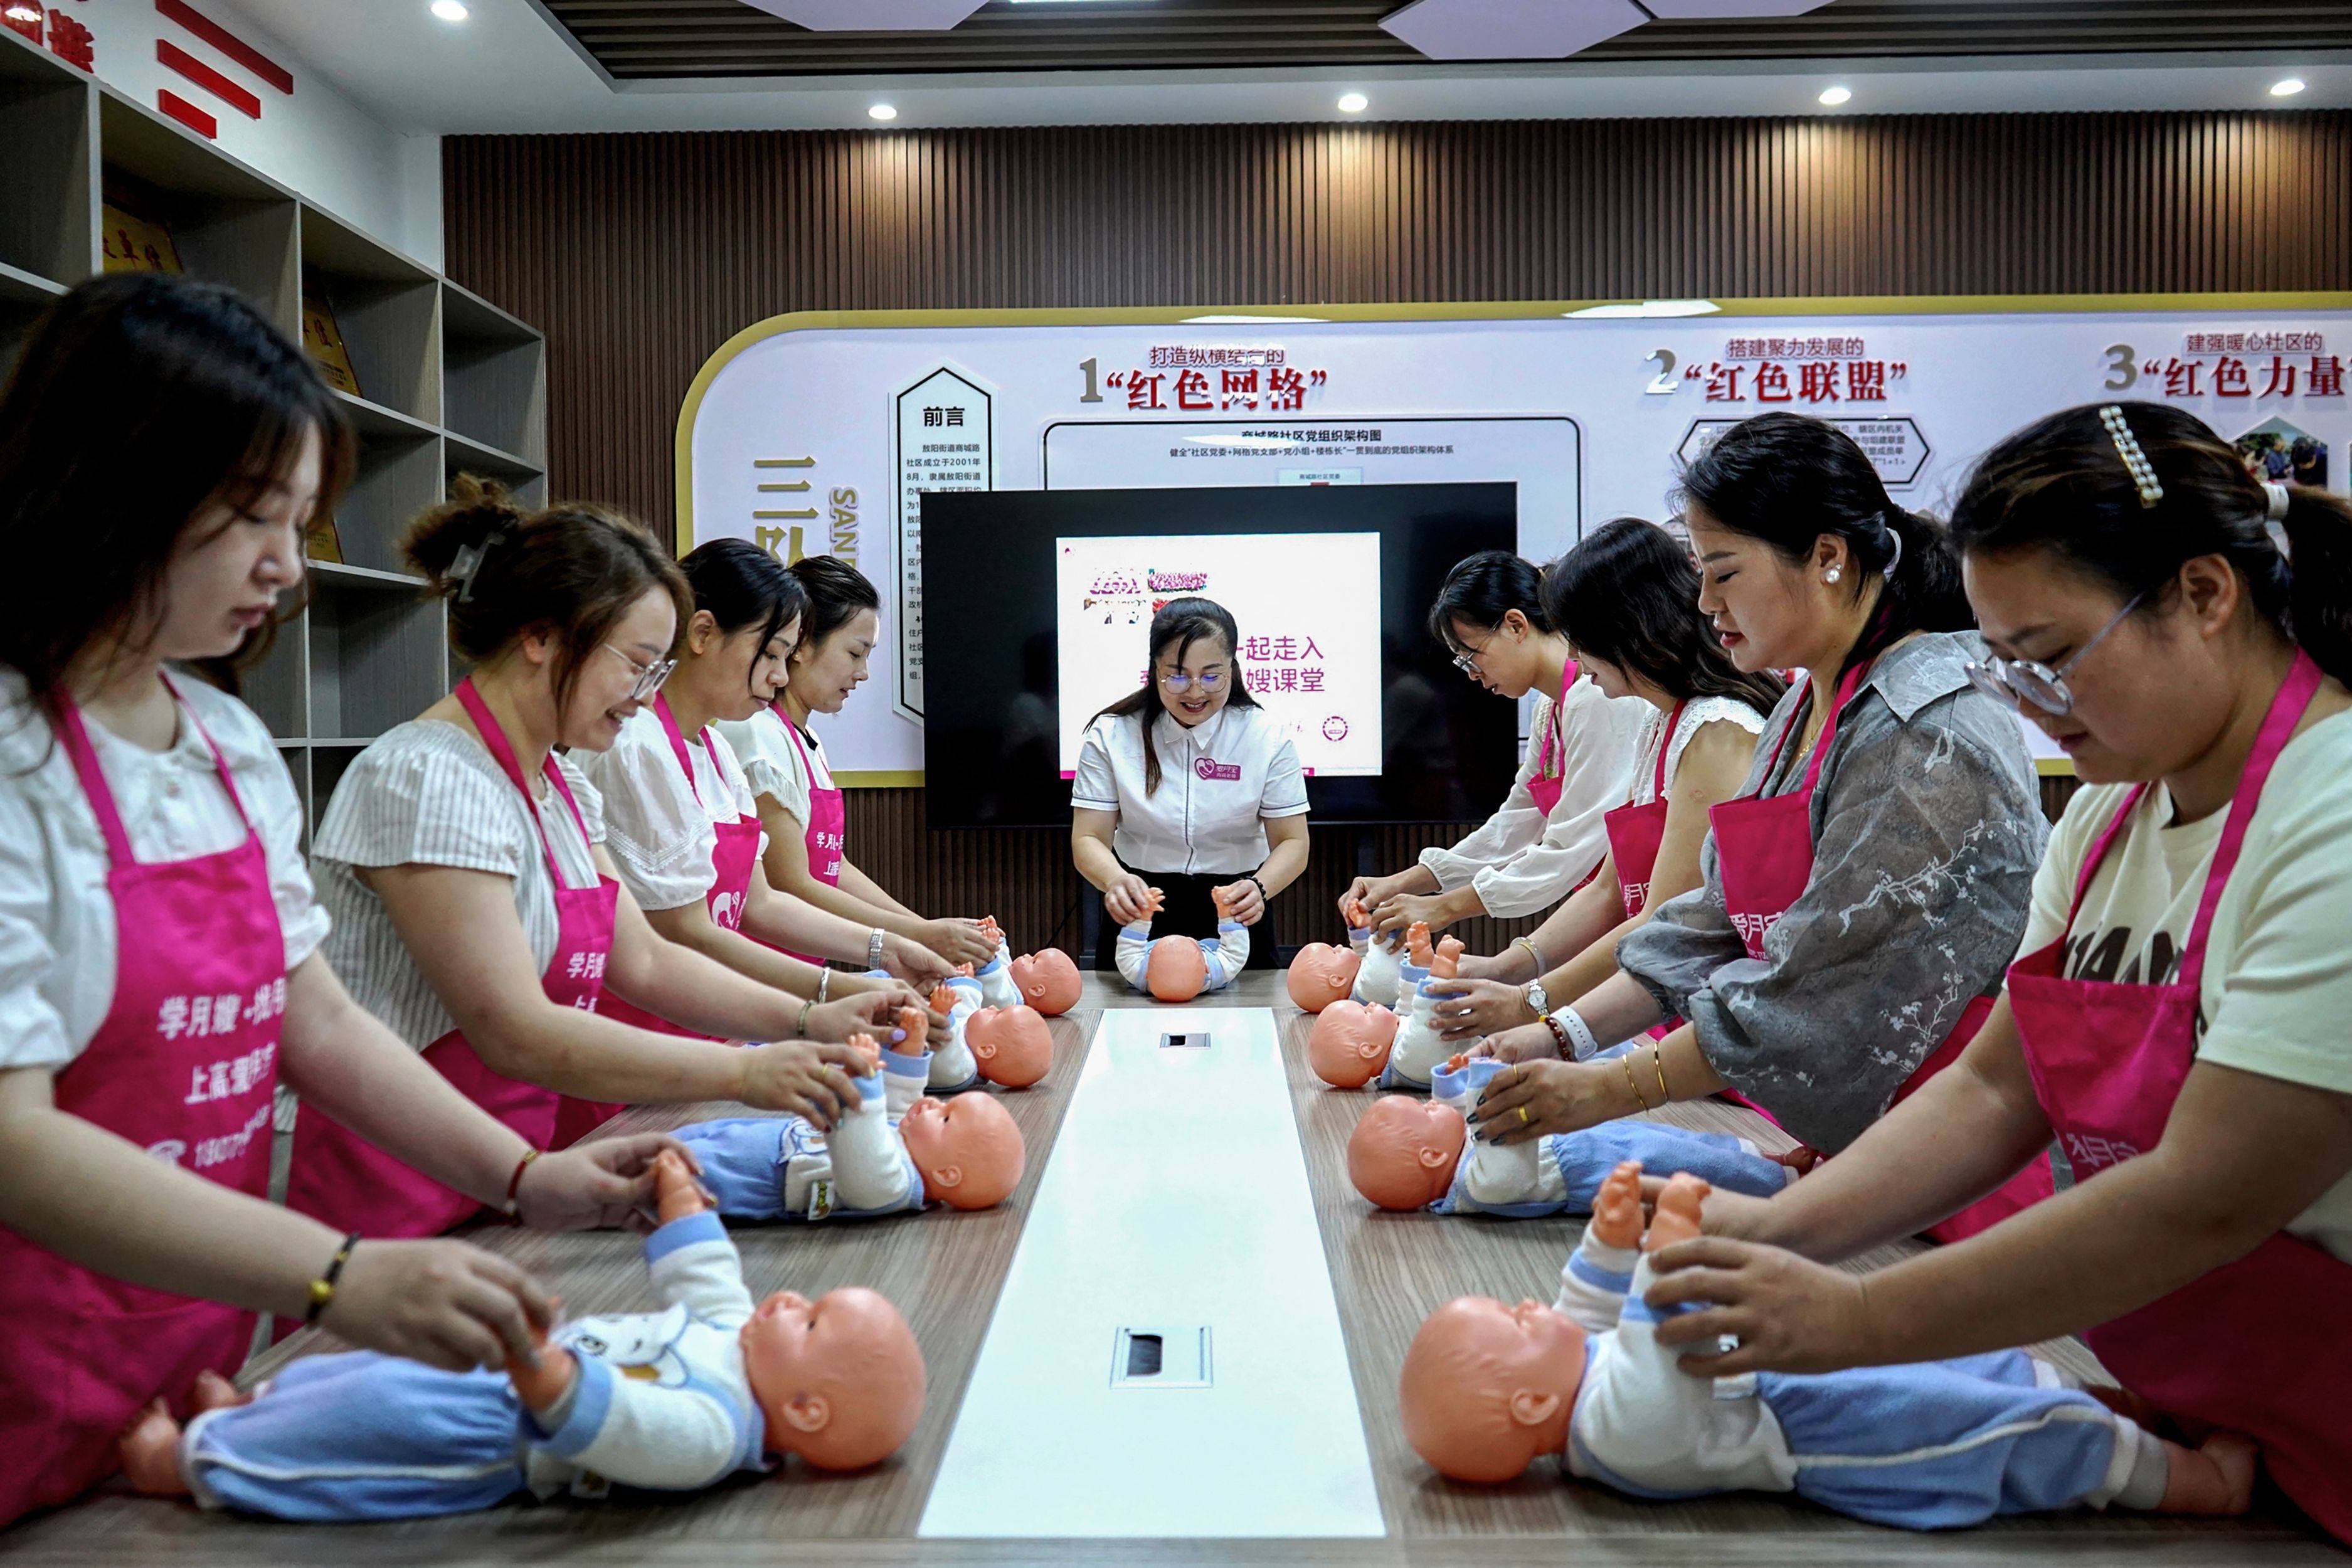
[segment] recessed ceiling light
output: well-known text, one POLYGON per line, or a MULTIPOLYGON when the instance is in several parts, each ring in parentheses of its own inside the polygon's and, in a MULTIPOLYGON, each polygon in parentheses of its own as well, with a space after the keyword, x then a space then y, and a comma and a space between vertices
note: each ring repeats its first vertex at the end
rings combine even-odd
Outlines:
POLYGON ((898 111, 893 105, 887 103, 875 103, 869 107, 867 113, 874 121, 885 122, 895 121, 898 115, 898 111))
POLYGON ((1826 106, 1832 107, 1841 106, 1850 101, 1853 96, 1851 89, 1843 86, 1832 86, 1820 93, 1818 101, 1826 106))
POLYGON ((2289 97, 2304 92, 2306 85, 2303 79, 2290 77, 2275 83, 2268 89, 2273 97, 2289 97))
POLYGON ((1343 112, 1351 114, 1363 113, 1369 107, 1369 98, 1361 92, 1349 92, 1339 98, 1337 107, 1343 112))
POLYGON ((446 22, 456 23, 467 20, 470 13, 467 5, 461 0, 433 0, 430 9, 435 16, 446 22))
POLYGON ((4 11, 0 11, 0 15, 12 21, 40 22, 45 15, 40 5, 29 0, 10 0, 4 11))

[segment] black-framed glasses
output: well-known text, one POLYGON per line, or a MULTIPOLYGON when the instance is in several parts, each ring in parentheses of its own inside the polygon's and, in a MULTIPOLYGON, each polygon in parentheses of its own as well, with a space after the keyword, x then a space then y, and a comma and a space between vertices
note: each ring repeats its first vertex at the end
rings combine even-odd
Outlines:
POLYGON ((2011 660, 1990 654, 1983 663, 1970 661, 1964 667, 1972 683, 1982 691, 2022 708, 2029 705, 2052 718, 2063 718, 2070 714, 2074 701, 2064 677, 2147 597, 2145 591, 2135 596, 2098 632, 2055 668, 2031 659, 2011 660))

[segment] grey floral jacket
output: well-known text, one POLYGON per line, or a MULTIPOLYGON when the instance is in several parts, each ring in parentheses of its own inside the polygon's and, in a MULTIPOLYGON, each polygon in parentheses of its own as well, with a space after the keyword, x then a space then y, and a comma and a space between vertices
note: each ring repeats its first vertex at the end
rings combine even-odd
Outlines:
MULTIPOLYGON (((2027 923, 2032 879, 2049 833, 2015 711, 1971 687, 1963 666, 1980 647, 1974 634, 1928 634, 1881 655, 1839 722, 1811 804, 1814 870, 1802 896, 1764 935, 1765 959, 1750 960, 1726 911, 1713 835, 1702 848, 1703 885, 1667 903, 1617 945, 1617 962, 1669 1011, 1693 1021, 1703 1057, 1726 1081, 1773 1112, 1791 1134, 1827 1152, 1846 1147, 1873 1121, 1976 997, 1996 995, 2027 923)), ((1802 722, 1810 700, 1802 684, 1780 703, 1764 731, 1744 793, 1780 796, 1801 786, 1806 763, 1793 742, 1773 767, 1782 734, 1802 722)))

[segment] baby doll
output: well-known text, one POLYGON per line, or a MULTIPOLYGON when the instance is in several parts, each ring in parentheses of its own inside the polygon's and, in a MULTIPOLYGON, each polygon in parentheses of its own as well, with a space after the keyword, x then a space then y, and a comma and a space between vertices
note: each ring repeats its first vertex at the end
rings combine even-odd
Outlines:
MULTIPOLYGON (((921 1097, 929 1068, 925 1058, 884 1051, 879 1074, 856 1079, 862 1098, 827 1136, 802 1118, 764 1116, 718 1120, 680 1128, 676 1136, 692 1151, 721 1215, 739 1220, 861 1218, 919 1209, 931 1197, 960 1210, 992 1207, 1017 1187, 1025 1163, 1024 1142, 1010 1113, 988 1095, 966 1095, 944 1101, 921 1097)), ((856 1037, 852 1044, 871 1045, 869 1037, 856 1037)))
POLYGON ((1436 1067, 1453 1054, 1453 1048, 1441 1037, 1436 1025, 1434 991, 1455 978, 1465 943, 1449 935, 1433 950, 1426 923, 1415 922, 1407 932, 1407 959, 1400 973, 1410 984, 1408 1005, 1403 1011, 1403 1024, 1380 1080, 1382 1088, 1427 1089, 1436 1067))
POLYGON ((533 1366, 454 1373, 367 1351, 299 1359, 246 1403, 224 1390, 183 1432, 158 1404, 123 1438, 124 1468, 140 1490, 284 1520, 324 1522, 411 1518, 487 1509, 517 1493, 602 1497, 612 1484, 681 1492, 709 1488, 738 1471, 771 1472, 785 1454, 822 1469, 856 1469, 887 1458, 910 1435, 924 1405, 926 1374, 920 1349, 898 1309, 870 1289, 838 1289, 812 1302, 787 1291, 755 1304, 744 1283, 740 1258, 716 1215, 709 1212, 684 1162, 672 1152, 656 1159, 660 1226, 644 1243, 650 1282, 667 1310, 583 1319, 560 1327, 533 1366))
POLYGON ((1351 992, 1352 999, 1363 1004, 1396 1007, 1402 994, 1402 947, 1398 940, 1373 941, 1370 931, 1370 916, 1360 901, 1350 901, 1345 912, 1349 947, 1360 959, 1351 992))
POLYGON ((2090 1506, 2212 1515, 2243 1513, 2250 1504, 2256 1453, 2247 1438, 2219 1433, 2194 1450, 2158 1438, 2021 1350, 1937 1362, 1801 1375, 1764 1373, 1716 1380, 1688 1376, 1654 1334, 1663 1314, 1643 1300, 1654 1277, 1645 1254, 1696 1235, 1706 1183, 1680 1173, 1665 1188, 1646 1237, 1641 1231, 1638 1168, 1627 1163, 1607 1180, 1597 1215, 1564 1274, 1562 1300, 1552 1308, 1465 1297, 1438 1309, 1416 1333, 1400 1376, 1401 1414, 1406 1439, 1433 1468, 1457 1480, 1496 1483, 1517 1478, 1539 1454, 1558 1455, 1570 1473, 1640 1499, 1677 1500, 1737 1490, 1793 1492, 1834 1511, 1919 1531, 1973 1525, 1995 1515, 2090 1506))
POLYGON ((1325 1082, 1342 1089, 1359 1089, 1384 1069, 1401 1023, 1396 1015, 1382 1005, 1367 1006, 1353 1001, 1339 1001, 1322 1010, 1310 1029, 1307 1047, 1310 1068, 1325 1082))
POLYGON ((1219 939, 1214 942, 1181 936, 1150 937, 1151 922, 1165 904, 1161 889, 1150 889, 1142 919, 1121 929, 1116 951, 1117 967, 1130 985, 1165 1002, 1188 1003, 1204 991, 1221 990, 1241 973, 1252 951, 1249 929, 1234 918, 1223 894, 1212 892, 1219 917, 1219 939))
POLYGON ((980 923, 983 931, 995 944, 996 950, 989 961, 977 971, 976 977, 982 984, 983 1005, 992 1007, 1005 1008, 1019 1005, 1023 999, 1011 971, 1013 959, 1009 946, 993 917, 982 918, 980 923))
POLYGON ((1510 1219, 1590 1213, 1608 1174, 1627 1161, 1692 1171, 1731 1191, 1768 1197, 1796 1179, 1797 1172, 1744 1140, 1630 1119, 1507 1147, 1470 1140, 1462 1115, 1477 1093, 1465 1086, 1502 1068, 1484 1059, 1457 1058, 1436 1074, 1439 1091, 1426 1104, 1403 1095, 1384 1096, 1360 1121, 1348 1146, 1349 1174, 1360 1194, 1379 1206, 1396 1209, 1431 1207, 1440 1214, 1483 1214, 1510 1219))
POLYGON ((1286 973, 1286 989, 1294 1004, 1308 1014, 1319 1014, 1326 1008, 1349 995, 1360 964, 1360 955, 1349 949, 1318 942, 1306 944, 1297 953, 1286 973))
POLYGON ((1077 1005, 1082 994, 1082 980, 1072 957, 1058 948, 1047 948, 1031 955, 1024 955, 1012 961, 1012 975, 1023 1001, 1046 1018, 1063 1015, 1077 1005))
POLYGON ((1043 1079, 1051 1066, 1054 1047, 1050 1029, 1037 1010, 1018 1005, 1008 1008, 983 1007, 965 1021, 964 1036, 981 1075, 992 1084, 1008 1089, 1026 1088, 1043 1079))
POLYGON ((933 989, 929 999, 931 1011, 942 1020, 943 1041, 930 1053, 928 1086, 934 1092, 951 1095, 975 1087, 981 1079, 977 1061, 971 1050, 965 1026, 984 1004, 984 989, 966 964, 957 973, 933 989))

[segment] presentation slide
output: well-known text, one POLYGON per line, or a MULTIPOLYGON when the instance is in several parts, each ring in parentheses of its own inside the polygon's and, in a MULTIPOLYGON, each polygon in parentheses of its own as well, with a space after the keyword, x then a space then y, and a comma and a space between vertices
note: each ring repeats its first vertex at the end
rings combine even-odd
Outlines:
POLYGON ((1379 533, 1353 532, 1070 538, 1058 539, 1056 592, 1061 773, 1072 776, 1083 731, 1090 718, 1150 679, 1149 625, 1168 601, 1193 595, 1214 599, 1234 614, 1244 640, 1239 661, 1252 693, 1283 725, 1310 774, 1375 776, 1381 769, 1379 533))

